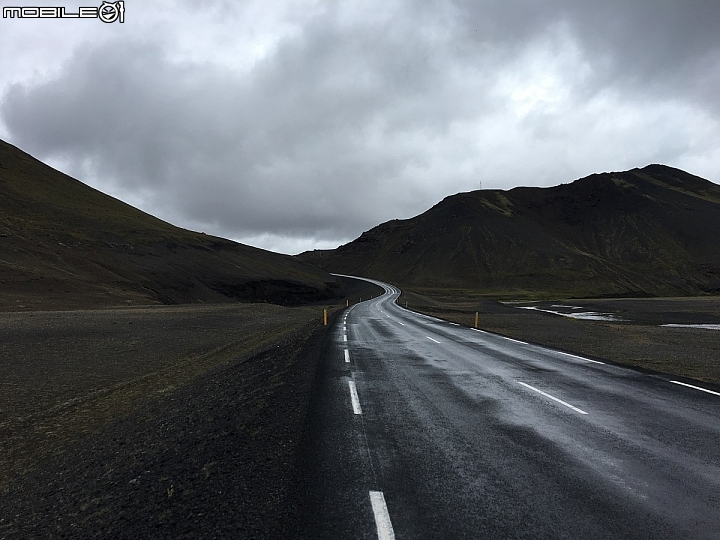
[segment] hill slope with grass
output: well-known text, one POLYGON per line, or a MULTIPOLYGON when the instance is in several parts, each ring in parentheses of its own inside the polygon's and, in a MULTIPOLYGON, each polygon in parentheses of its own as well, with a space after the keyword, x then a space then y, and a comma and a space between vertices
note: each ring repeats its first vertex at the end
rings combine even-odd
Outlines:
POLYGON ((349 273, 385 280, 406 287, 470 289, 487 293, 536 296, 656 296, 720 294, 720 186, 680 170, 661 165, 652 165, 625 172, 595 174, 571 183, 549 188, 521 187, 509 190, 481 190, 450 196, 416 218, 390 221, 365 232, 357 239, 334 250, 305 252, 297 257, 334 272, 349 273))
POLYGON ((166 304, 199 302, 264 301, 288 305, 325 300, 337 296, 340 286, 336 279, 314 266, 293 258, 176 227, 102 193, 46 165, 4 141, 0 141, 0 310, 29 309, 52 309, 161 303, 166 304))

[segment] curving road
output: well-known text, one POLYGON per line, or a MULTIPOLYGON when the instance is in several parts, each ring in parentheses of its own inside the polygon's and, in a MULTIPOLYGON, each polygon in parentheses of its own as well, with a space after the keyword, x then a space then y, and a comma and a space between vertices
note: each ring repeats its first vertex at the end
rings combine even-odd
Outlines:
POLYGON ((315 405, 309 460, 312 482, 308 487, 305 537, 351 539, 490 538, 720 538, 720 395, 646 374, 495 335, 407 311, 395 304, 399 289, 377 281, 386 294, 346 310, 333 330, 318 380, 320 395, 315 405))

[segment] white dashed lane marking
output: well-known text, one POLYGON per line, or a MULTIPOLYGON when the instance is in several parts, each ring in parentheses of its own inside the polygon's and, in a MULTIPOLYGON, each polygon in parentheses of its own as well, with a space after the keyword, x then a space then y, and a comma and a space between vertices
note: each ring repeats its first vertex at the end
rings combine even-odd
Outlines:
POLYGON ((394 540, 395 536, 383 492, 377 491, 370 491, 370 498, 376 524, 378 539, 381 540, 394 540))
POLYGON ((518 383, 540 394, 561 404, 583 415, 587 415, 588 413, 565 402, 526 383, 518 381, 518 383))
POLYGON ((348 381, 352 405, 354 414, 358 415, 362 415, 362 410, 360 404, 356 386, 355 382, 351 380, 352 381, 348 381))

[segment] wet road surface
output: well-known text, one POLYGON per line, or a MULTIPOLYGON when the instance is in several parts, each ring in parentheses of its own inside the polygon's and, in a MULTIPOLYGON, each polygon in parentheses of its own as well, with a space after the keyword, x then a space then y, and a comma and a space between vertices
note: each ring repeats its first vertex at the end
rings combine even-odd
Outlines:
POLYGON ((400 290, 383 283, 385 295, 353 306, 341 315, 332 331, 319 377, 319 398, 315 404, 309 465, 313 482, 308 488, 305 536, 316 538, 401 538, 720 538, 720 395, 674 382, 672 377, 655 376, 468 328, 408 311, 394 304, 400 290))

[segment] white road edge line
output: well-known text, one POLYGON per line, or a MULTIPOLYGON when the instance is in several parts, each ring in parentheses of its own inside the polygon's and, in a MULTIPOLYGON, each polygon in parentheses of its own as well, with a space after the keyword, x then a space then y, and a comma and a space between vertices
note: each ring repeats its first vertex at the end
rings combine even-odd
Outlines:
POLYGON ((428 339, 438 344, 440 344, 440 341, 434 339, 428 336, 426 336, 427 338, 428 339))
POLYGON ((461 326, 458 323, 450 322, 449 323, 450 325, 459 326, 461 326))
MULTIPOLYGON (((561 351, 553 351, 564 355, 588 362, 604 365, 606 363, 599 361, 595 360, 565 352, 561 351)), ((529 343, 518 340, 504 336, 499 336, 507 340, 515 342, 520 344, 529 345, 529 343)), ((470 328, 477 332, 488 334, 484 331, 476 328, 470 328)), ((453 322, 449 324, 454 324, 453 322)))
POLYGON ((350 358, 348 349, 345 349, 344 352, 344 358, 346 363, 348 363, 350 362, 350 358))
POLYGON ((580 356, 568 353, 561 351, 555 351, 558 352, 564 355, 575 358, 585 361, 594 363, 599 364, 605 365, 605 363, 600 361, 594 360, 580 356))
POLYGON ((398 321, 399 324, 404 326, 404 323, 398 321))
POLYGON ((394 540, 395 536, 383 492, 379 491, 370 491, 369 493, 377 530, 378 540, 394 540))
POLYGON ((344 335, 343 337, 343 341, 346 342, 347 342, 347 335, 344 335))
POLYGON ((720 396, 720 393, 710 390, 685 383, 678 381, 673 380, 669 382, 676 384, 684 386, 698 390, 715 395, 720 396))
POLYGON ((579 413, 584 415, 588 414, 588 413, 565 402, 532 386, 523 382, 517 381, 522 385, 536 392, 557 402, 579 413))
POLYGON ((355 382, 351 380, 352 381, 348 381, 351 398, 353 410, 354 414, 358 415, 362 415, 362 410, 360 406, 359 398, 358 396, 355 382))

